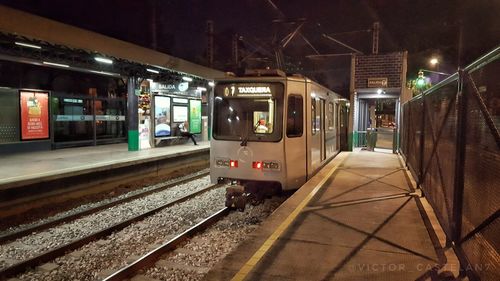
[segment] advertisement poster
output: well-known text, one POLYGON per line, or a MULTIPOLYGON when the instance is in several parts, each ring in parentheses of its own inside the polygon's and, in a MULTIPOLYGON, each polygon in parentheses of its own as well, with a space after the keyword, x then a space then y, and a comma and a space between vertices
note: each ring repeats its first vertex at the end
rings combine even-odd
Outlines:
POLYGON ((163 137, 171 135, 170 118, 170 98, 162 96, 154 96, 154 101, 155 123, 155 137, 163 137))
POLYGON ((190 100, 190 110, 189 114, 190 124, 190 133, 197 134, 201 133, 201 101, 199 100, 190 100))
POLYGON ((48 97, 48 93, 20 91, 21 117, 21 136, 22 140, 41 139, 49 139, 49 118, 48 97))
POLYGON ((176 122, 181 122, 188 121, 188 107, 186 106, 173 106, 173 121, 176 122))

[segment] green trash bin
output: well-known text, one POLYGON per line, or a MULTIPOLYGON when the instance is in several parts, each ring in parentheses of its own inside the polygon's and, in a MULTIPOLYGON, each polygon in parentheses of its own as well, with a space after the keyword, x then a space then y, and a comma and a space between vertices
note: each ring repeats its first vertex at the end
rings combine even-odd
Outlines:
POLYGON ((367 150, 372 151, 374 151, 374 149, 376 145, 377 137, 377 133, 376 129, 370 128, 368 128, 367 131, 366 136, 367 150))

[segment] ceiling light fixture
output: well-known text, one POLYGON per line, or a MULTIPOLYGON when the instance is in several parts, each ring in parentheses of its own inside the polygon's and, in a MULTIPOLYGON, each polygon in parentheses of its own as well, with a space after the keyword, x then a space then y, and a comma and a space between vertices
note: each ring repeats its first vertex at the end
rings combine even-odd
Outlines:
POLYGON ((40 49, 41 49, 41 46, 30 44, 19 42, 15 42, 16 45, 27 47, 31 48, 40 49))
POLYGON ((60 67, 69 68, 69 65, 56 63, 48 62, 43 61, 43 64, 48 65, 56 66, 60 67))
POLYGON ((110 59, 109 59, 101 57, 95 57, 94 59, 99 62, 105 63, 107 64, 111 64, 114 62, 110 59))

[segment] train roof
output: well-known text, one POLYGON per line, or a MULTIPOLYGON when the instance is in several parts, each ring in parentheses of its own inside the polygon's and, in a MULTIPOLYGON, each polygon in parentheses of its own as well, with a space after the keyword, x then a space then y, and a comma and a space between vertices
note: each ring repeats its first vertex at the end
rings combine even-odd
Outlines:
POLYGON ((274 69, 254 69, 250 70, 246 70, 244 74, 245 75, 237 76, 234 73, 226 72, 226 76, 222 78, 217 78, 216 81, 225 82, 253 82, 257 80, 263 80, 271 82, 276 81, 294 81, 299 82, 310 83, 322 88, 327 91, 332 93, 339 94, 332 90, 307 77, 300 74, 288 74, 280 70, 274 69))

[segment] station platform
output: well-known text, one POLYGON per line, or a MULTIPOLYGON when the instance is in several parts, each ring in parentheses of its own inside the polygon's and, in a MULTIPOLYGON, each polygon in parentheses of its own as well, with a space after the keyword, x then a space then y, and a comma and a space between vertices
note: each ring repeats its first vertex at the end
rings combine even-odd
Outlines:
POLYGON ((0 207, 23 200, 23 196, 55 192, 66 189, 71 185, 77 186, 81 185, 98 184, 115 180, 119 176, 122 180, 131 180, 133 174, 146 175, 161 174, 160 169, 175 163, 179 164, 180 159, 194 157, 208 161, 210 142, 199 142, 197 146, 188 141, 188 143, 129 152, 127 143, 61 149, 57 150, 14 154, 5 155, 0 162, 0 207))
POLYGON ((206 275, 205 280, 450 280, 440 277, 458 275, 459 263, 453 251, 445 248, 445 236, 430 205, 420 194, 398 155, 390 153, 362 151, 341 153, 274 212, 270 217, 233 251, 229 254, 206 275))

